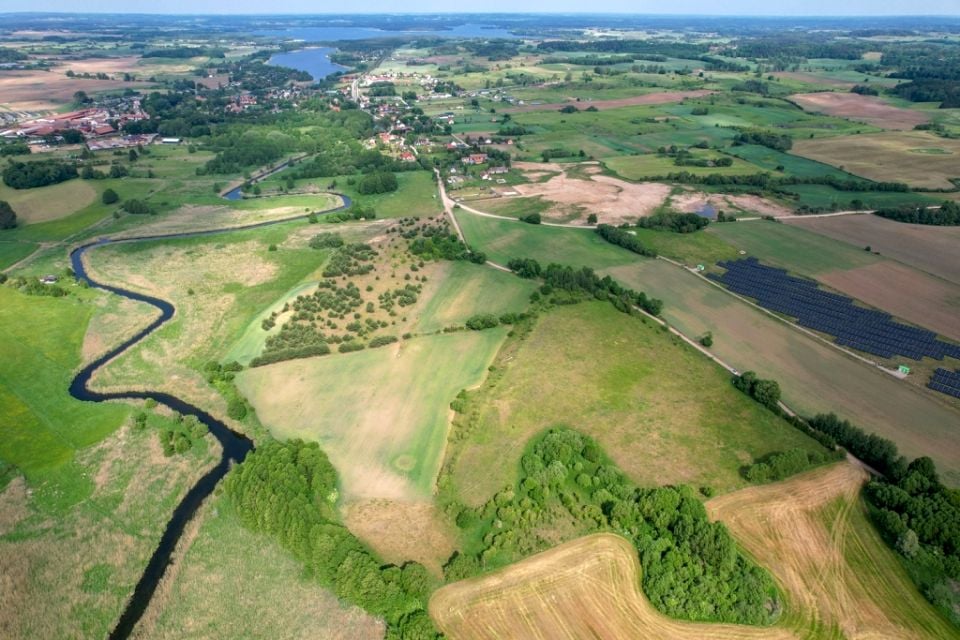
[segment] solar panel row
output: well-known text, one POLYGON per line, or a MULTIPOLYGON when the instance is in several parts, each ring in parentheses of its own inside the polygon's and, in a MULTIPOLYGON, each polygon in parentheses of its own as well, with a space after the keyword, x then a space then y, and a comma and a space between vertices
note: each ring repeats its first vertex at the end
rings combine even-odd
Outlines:
POLYGON ((852 298, 819 289, 817 282, 789 275, 786 270, 761 264, 755 257, 717 263, 727 271, 722 275, 707 274, 713 279, 722 283, 735 292, 755 299, 762 307, 796 318, 799 325, 834 336, 838 344, 886 358, 901 356, 917 360, 927 356, 941 361, 945 356, 960 358, 960 347, 937 339, 934 332, 896 322, 885 312, 857 306, 852 298))
POLYGON ((927 386, 932 389, 955 397, 960 398, 960 370, 952 372, 942 368, 937 368, 927 386))

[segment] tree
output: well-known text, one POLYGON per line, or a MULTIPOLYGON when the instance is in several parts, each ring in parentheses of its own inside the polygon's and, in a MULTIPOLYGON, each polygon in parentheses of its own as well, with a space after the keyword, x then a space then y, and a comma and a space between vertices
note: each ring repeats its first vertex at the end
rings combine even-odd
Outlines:
POLYGON ((0 229, 11 229, 16 227, 17 222, 16 215, 9 203, 5 201, 0 201, 0 229))
POLYGON ((119 197, 117 193, 112 189, 108 188, 103 192, 102 197, 102 203, 108 205, 113 204, 119 201, 119 197))
POLYGON ((75 104, 80 105, 86 104, 92 101, 91 100, 85 91, 79 90, 73 94, 73 100, 75 104))
POLYGON ((128 156, 130 162, 134 162, 137 160, 139 156, 136 150, 131 148, 129 151, 128 156))
POLYGON ((912 529, 908 529, 898 538, 896 545, 898 551, 908 558, 913 558, 919 550, 920 546, 917 534, 912 529))

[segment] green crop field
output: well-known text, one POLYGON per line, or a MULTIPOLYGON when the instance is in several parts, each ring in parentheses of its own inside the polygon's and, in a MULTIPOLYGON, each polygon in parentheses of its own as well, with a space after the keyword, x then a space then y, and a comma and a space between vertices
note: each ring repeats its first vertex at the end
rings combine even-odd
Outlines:
POLYGON ((936 461, 943 477, 952 485, 960 485, 960 448, 951 426, 960 421, 960 412, 928 396, 927 392, 854 360, 751 307, 696 276, 663 261, 645 261, 628 266, 613 268, 606 271, 620 282, 664 300, 663 317, 688 336, 699 336, 710 330, 714 338, 712 352, 740 370, 755 370, 761 377, 772 378, 780 383, 785 401, 794 409, 806 415, 832 411, 897 443, 903 454, 912 457, 928 455, 936 461))
POLYGON ((422 498, 430 496, 447 438, 449 404, 461 389, 478 384, 507 332, 499 328, 478 332, 470 331, 421 337, 383 348, 284 362, 243 371, 238 377, 238 386, 256 409, 260 420, 276 437, 312 439, 321 443, 340 474, 344 495, 351 498, 422 498))
POLYGON ((599 268, 631 263, 643 258, 606 242, 591 230, 556 228, 484 217, 457 210, 456 217, 470 245, 486 253, 491 260, 504 265, 512 258, 533 258, 545 265, 552 262, 574 266, 588 266, 599 268))
POLYGON ((728 152, 770 172, 776 172, 780 166, 784 174, 804 178, 809 177, 830 176, 845 180, 857 178, 832 166, 798 156, 757 145, 732 146, 728 152))
MULTIPOLYGON (((722 260, 736 259, 738 254, 735 248, 722 236, 706 233, 702 231, 688 234, 681 234, 665 231, 638 228, 634 230, 638 239, 645 245, 655 250, 657 254, 680 261, 689 266, 701 264, 708 267, 722 260)), ((710 225, 709 229, 729 225, 710 225)))
POLYGON ((532 332, 496 363, 496 375, 469 399, 471 426, 451 442, 455 452, 451 475, 461 499, 470 504, 480 504, 503 486, 514 481, 527 440, 548 428, 563 425, 593 436, 632 479, 642 485, 685 483, 725 492, 744 485, 738 469, 758 456, 795 447, 817 450, 820 446, 731 387, 728 374, 684 343, 680 343, 649 322, 627 316, 606 303, 592 302, 553 309, 540 317, 532 332))
POLYGON ((0 442, 0 459, 17 466, 28 475, 65 464, 71 460, 76 450, 99 441, 118 427, 129 411, 125 406, 116 404, 90 404, 71 399, 67 391, 74 370, 80 363, 80 347, 93 309, 88 296, 61 298, 27 296, 6 287, 0 287, 0 333, 4 338, 0 343, 0 423, 5 425, 4 436, 0 442))
POLYGON ((37 248, 36 244, 25 242, 14 242, 0 241, 0 269, 5 269, 33 253, 37 248))
POLYGON ((536 284, 531 281, 521 279, 512 274, 469 263, 456 262, 445 266, 439 289, 432 295, 420 312, 420 317, 415 327, 415 331, 428 332, 437 331, 449 326, 461 324, 472 315, 482 313, 492 313, 496 315, 511 312, 521 312, 526 309, 530 295, 536 288, 536 284))
POLYGON ((844 242, 833 240, 793 225, 764 221, 750 221, 733 224, 718 224, 709 226, 706 232, 722 239, 737 250, 743 250, 765 262, 813 277, 829 271, 853 269, 881 262, 882 258, 844 242))
MULTIPOLYGON (((611 170, 629 180, 639 180, 646 177, 666 176, 671 173, 687 172, 696 175, 710 175, 714 174, 727 176, 740 175, 750 175, 762 172, 761 168, 735 157, 732 166, 720 167, 677 166, 672 157, 650 154, 639 155, 623 156, 605 159, 604 164, 611 170)), ((711 160, 715 160, 724 156, 715 152, 706 153, 702 152, 695 152, 693 158, 711 160)))
POLYGON ((900 192, 858 191, 841 191, 827 185, 790 185, 784 189, 798 195, 796 204, 805 205, 811 208, 820 208, 842 210, 854 207, 854 200, 860 201, 857 206, 868 209, 876 209, 888 207, 919 205, 936 205, 943 201, 934 195, 923 193, 900 192))

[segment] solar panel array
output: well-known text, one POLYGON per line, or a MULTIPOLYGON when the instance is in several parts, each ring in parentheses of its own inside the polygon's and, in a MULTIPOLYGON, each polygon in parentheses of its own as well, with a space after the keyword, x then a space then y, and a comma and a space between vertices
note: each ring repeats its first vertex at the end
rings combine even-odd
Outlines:
POLYGON ((952 372, 946 369, 938 368, 935 371, 930 381, 927 386, 932 389, 955 397, 960 398, 960 370, 952 372))
POLYGON ((709 277, 722 283, 735 292, 755 299, 762 307, 796 318, 799 325, 834 336, 837 344, 885 358, 901 356, 917 360, 927 356, 941 361, 945 355, 960 359, 960 347, 937 339, 935 332, 895 322, 888 313, 856 306, 852 298, 819 289, 816 281, 788 275, 786 270, 761 264, 755 257, 738 260, 717 263, 727 271, 722 275, 708 274, 709 277))

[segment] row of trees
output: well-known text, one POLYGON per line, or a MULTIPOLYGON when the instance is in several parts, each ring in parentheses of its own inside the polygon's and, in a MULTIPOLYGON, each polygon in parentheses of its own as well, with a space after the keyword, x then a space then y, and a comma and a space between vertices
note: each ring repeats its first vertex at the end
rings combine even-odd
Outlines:
POLYGON ((339 598, 384 618, 388 625, 387 637, 392 639, 431 640, 439 637, 425 609, 433 582, 423 565, 411 562, 398 566, 384 563, 340 522, 335 505, 338 496, 336 471, 318 444, 293 440, 285 443, 270 441, 260 446, 228 474, 223 483, 224 489, 244 526, 254 531, 271 535, 306 567, 308 574, 321 584, 332 589, 339 598))
POLYGON ((502 566, 555 545, 558 538, 569 539, 597 531, 613 531, 628 538, 637 548, 643 571, 642 588, 656 609, 671 617, 690 620, 750 624, 767 624, 776 618, 781 607, 774 583, 768 574, 741 555, 723 523, 710 523, 702 503, 691 488, 682 486, 647 489, 636 487, 591 438, 571 429, 552 429, 537 439, 522 458, 520 476, 516 484, 504 488, 480 508, 460 507, 456 519, 465 539, 479 542, 453 558, 444 569, 448 580, 456 580, 502 566))
POLYGON ((555 264, 551 264, 544 268, 533 258, 517 258, 509 261, 507 265, 517 276, 530 279, 541 278, 544 283, 538 294, 548 296, 559 290, 573 297, 592 296, 601 300, 608 300, 620 311, 631 314, 636 306, 653 315, 658 315, 662 310, 663 304, 661 300, 649 297, 643 292, 638 292, 622 286, 607 275, 601 278, 589 267, 576 268, 555 264))
POLYGON ((901 222, 927 225, 944 226, 960 226, 960 204, 948 201, 943 203, 939 208, 932 208, 924 206, 918 207, 901 207, 885 208, 875 211, 875 215, 901 222))
POLYGON ((595 232, 606 241, 643 256, 656 257, 656 252, 646 246, 632 233, 627 230, 607 224, 601 224, 596 227, 595 232))
POLYGON ((681 213, 668 211, 657 213, 651 216, 640 218, 637 223, 637 227, 679 233, 692 233, 704 228, 709 225, 710 219, 693 213, 681 213))

